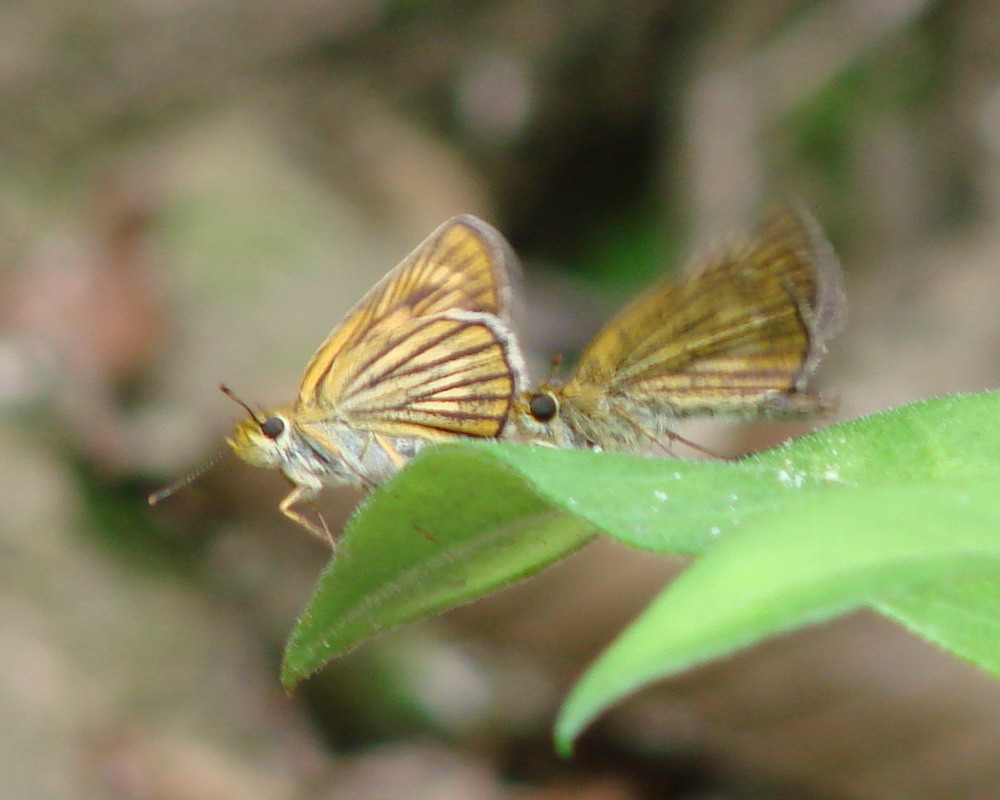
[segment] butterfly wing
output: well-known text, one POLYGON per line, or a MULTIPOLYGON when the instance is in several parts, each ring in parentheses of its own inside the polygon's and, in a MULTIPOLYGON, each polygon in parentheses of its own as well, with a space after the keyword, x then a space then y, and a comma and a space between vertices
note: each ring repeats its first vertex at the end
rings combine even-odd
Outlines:
POLYGON ((843 303, 839 266, 817 225, 804 210, 783 207, 769 217, 754 235, 700 264, 679 280, 664 282, 626 307, 591 343, 565 388, 566 395, 600 393, 625 397, 642 407, 674 417, 701 413, 774 414, 815 409, 818 400, 800 392, 841 323, 843 303))
POLYGON ((508 328, 509 273, 516 268, 516 258, 498 231, 469 214, 445 222, 364 297, 319 349, 306 369, 295 409, 314 417, 328 412, 349 420, 351 424, 391 435, 439 438, 451 435, 496 436, 505 424, 513 392, 520 387, 524 370, 519 353, 508 328))
POLYGON ((390 436, 412 436, 428 439, 446 439, 454 436, 497 437, 504 431, 516 393, 520 391, 524 369, 517 346, 503 321, 491 314, 454 310, 439 314, 411 319, 393 329, 391 336, 370 337, 351 352, 352 369, 346 371, 338 402, 338 413, 355 428, 371 430, 390 436))

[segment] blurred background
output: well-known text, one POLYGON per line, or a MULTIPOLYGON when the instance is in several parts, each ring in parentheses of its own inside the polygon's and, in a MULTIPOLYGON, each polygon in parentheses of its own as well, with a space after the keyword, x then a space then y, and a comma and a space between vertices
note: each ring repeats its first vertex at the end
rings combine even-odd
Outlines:
MULTIPOLYGON (((933 395, 994 387, 1000 382, 1000 5, 953 0, 791 0, 702 3, 661 0, 283 0, 7 1, 0 8, 0 480, 0 796, 47 799, 437 798, 635 800, 650 798, 992 798, 1000 796, 1000 685, 874 616, 860 614, 783 638, 647 690, 600 719, 570 761, 554 757, 548 735, 560 698, 585 665, 681 566, 600 542, 528 583, 367 645, 286 696, 276 680, 282 644, 329 553, 280 515, 281 476, 225 458, 193 485, 151 510, 144 496, 211 458, 241 411, 216 390, 220 380, 262 406, 291 401, 309 355, 361 294, 449 215, 472 211, 506 233, 524 263, 518 327, 538 378, 555 352, 571 358, 623 300, 717 236, 751 222, 774 197, 793 195, 812 208, 837 248, 848 276, 849 322, 821 369, 820 384, 839 395, 842 418, 933 395)), ((710 425, 689 436, 729 452, 749 451, 807 429, 801 425, 710 425)), ((321 507, 338 528, 360 499, 358 493, 327 491, 321 507)))

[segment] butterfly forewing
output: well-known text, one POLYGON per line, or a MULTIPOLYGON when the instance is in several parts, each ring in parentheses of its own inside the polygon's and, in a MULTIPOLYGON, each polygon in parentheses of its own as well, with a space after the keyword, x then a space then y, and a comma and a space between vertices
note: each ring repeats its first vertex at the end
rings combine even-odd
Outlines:
POLYGON ((509 272, 517 268, 515 258, 499 233, 472 215, 462 215, 446 222, 435 231, 361 300, 318 350, 307 367, 301 386, 297 404, 298 408, 338 406, 349 382, 357 386, 356 348, 370 350, 373 343, 392 338, 397 330, 411 320, 451 310, 478 312, 493 315, 504 325, 507 320, 509 272))
POLYGON ((838 270, 831 252, 812 221, 800 210, 783 209, 773 214, 753 237, 735 245, 676 280, 663 283, 628 306, 597 337, 585 353, 566 390, 569 395, 593 386, 608 394, 625 396, 642 405, 661 406, 673 414, 759 410, 767 399, 799 391, 839 324, 841 293, 838 270))

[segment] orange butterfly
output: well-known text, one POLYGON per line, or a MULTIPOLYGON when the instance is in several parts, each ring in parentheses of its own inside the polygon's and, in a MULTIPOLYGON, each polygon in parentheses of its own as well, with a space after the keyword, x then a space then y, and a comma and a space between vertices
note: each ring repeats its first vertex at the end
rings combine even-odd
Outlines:
POLYGON ((253 465, 280 469, 294 487, 278 506, 285 515, 318 536, 334 541, 321 516, 318 526, 294 506, 313 499, 324 486, 347 484, 369 489, 397 471, 424 445, 463 437, 495 438, 507 432, 514 402, 524 386, 523 360, 508 324, 509 273, 516 268, 516 257, 497 230, 469 214, 446 221, 376 285, 332 332, 307 366, 297 399, 292 405, 257 413, 240 401, 250 414, 227 441, 238 456, 253 465))
POLYGON ((783 207, 769 217, 752 236, 735 243, 710 260, 695 263, 679 280, 667 280, 635 299, 604 327, 584 351, 574 372, 564 381, 549 381, 519 398, 514 418, 521 438, 566 447, 587 447, 639 453, 663 439, 680 439, 670 428, 684 417, 726 415, 745 418, 798 416, 826 409, 828 403, 805 387, 825 351, 827 342, 841 327, 844 304, 840 270, 834 254, 815 221, 803 210, 783 207))

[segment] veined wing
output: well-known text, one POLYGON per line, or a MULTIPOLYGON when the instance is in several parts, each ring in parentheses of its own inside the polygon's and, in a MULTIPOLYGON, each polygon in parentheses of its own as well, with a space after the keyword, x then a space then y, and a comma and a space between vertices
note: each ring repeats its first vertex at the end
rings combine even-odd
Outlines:
POLYGON ((843 303, 839 266, 817 225, 803 210, 783 208, 770 216, 754 235, 702 263, 676 281, 666 281, 629 305, 600 332, 581 357, 580 365, 566 386, 567 394, 588 387, 601 387, 605 393, 626 394, 639 403, 661 404, 678 414, 710 410, 749 410, 770 397, 799 392, 826 349, 826 341, 840 329, 843 303))
POLYGON ((492 314, 456 310, 410 319, 377 337, 370 337, 351 350, 351 357, 342 367, 341 389, 336 401, 339 415, 354 427, 392 436, 411 436, 429 439, 446 439, 455 436, 496 437, 504 430, 517 393, 522 391, 524 368, 518 348, 504 321, 492 314))
POLYGON ((414 319, 456 309, 493 315, 506 325, 509 300, 509 273, 517 268, 516 257, 500 233, 473 215, 460 215, 445 222, 372 289, 334 330, 313 357, 306 369, 297 403, 298 408, 321 407, 338 407, 355 375, 359 351, 366 351, 395 336, 396 331, 414 319))

